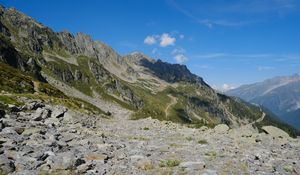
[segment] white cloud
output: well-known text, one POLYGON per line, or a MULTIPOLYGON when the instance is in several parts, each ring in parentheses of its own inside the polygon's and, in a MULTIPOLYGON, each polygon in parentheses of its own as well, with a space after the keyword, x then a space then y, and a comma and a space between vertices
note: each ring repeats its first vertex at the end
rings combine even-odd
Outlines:
POLYGON ((156 40, 154 36, 148 36, 144 39, 144 43, 148 45, 152 45, 156 43, 156 40))
POLYGON ((169 45, 174 45, 176 41, 176 38, 175 37, 171 37, 168 33, 163 33, 160 38, 160 46, 162 47, 171 46, 169 45))
POLYGON ((237 88, 236 86, 228 84, 224 83, 226 84, 221 85, 223 86, 212 85, 212 88, 222 92, 224 92, 237 88))
POLYGON ((185 55, 181 54, 178 54, 174 56, 174 58, 176 62, 176 63, 181 64, 188 60, 188 59, 185 55))
POLYGON ((152 54, 156 54, 158 51, 157 47, 156 49, 155 47, 152 51, 152 54))
POLYGON ((186 50, 180 47, 173 49, 171 53, 174 55, 178 54, 182 54, 186 52, 186 50))
POLYGON ((258 66, 257 69, 259 71, 267 71, 275 69, 274 67, 268 66, 258 66))

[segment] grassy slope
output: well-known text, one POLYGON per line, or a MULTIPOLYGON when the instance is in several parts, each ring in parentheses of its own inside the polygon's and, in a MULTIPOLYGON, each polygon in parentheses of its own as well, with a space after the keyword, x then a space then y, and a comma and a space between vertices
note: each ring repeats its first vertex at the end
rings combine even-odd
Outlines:
POLYGON ((20 97, 23 96, 34 99, 38 99, 48 103, 60 105, 64 105, 69 108, 82 112, 96 114, 104 114, 104 112, 92 105, 81 100, 65 96, 62 92, 57 89, 46 83, 40 82, 33 78, 29 75, 19 70, 2 63, 0 63, 0 91, 5 93, 0 93, 0 102, 3 109, 7 104, 14 104, 19 106, 24 105, 17 101, 15 97, 18 96, 20 97), (34 85, 33 83, 34 81, 39 83, 38 91, 40 92, 35 93, 34 85))

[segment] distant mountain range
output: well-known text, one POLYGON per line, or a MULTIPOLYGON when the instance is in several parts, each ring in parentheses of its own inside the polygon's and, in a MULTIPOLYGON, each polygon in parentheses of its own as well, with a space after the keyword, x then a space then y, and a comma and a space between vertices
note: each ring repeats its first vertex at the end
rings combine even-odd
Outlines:
MULTIPOLYGON (((79 99, 96 107, 107 114, 124 118, 128 114, 135 119, 148 117, 182 123, 197 127, 205 125, 214 126, 221 123, 225 123, 231 127, 237 127, 257 121, 264 113, 260 108, 246 103, 236 98, 226 96, 215 91, 198 76, 191 73, 185 65, 172 64, 150 58, 143 54, 137 52, 122 56, 101 41, 93 41, 91 37, 82 33, 74 35, 66 31, 56 32, 13 8, 6 9, 0 5, 0 67, 2 72, 0 76, 0 90, 18 95, 33 93, 42 93, 43 96, 35 94, 35 98, 56 98, 66 98, 65 96, 57 95, 59 91, 63 92, 66 96, 79 99), (32 78, 13 78, 25 76, 19 75, 20 70, 25 75, 30 75, 32 78), (12 74, 12 69, 5 67, 8 65, 18 70, 12 74), (43 90, 38 85, 43 83, 43 90)), ((268 114, 261 123, 268 125, 275 125, 284 129, 291 133, 295 133, 293 129, 277 121, 271 120, 268 114)))
POLYGON ((244 100, 248 102, 259 104, 264 106, 280 117, 281 120, 284 121, 300 130, 300 73, 290 76, 274 77, 276 78, 269 79, 262 82, 252 84, 248 85, 244 85, 240 87, 226 92, 226 94, 239 97, 244 100))

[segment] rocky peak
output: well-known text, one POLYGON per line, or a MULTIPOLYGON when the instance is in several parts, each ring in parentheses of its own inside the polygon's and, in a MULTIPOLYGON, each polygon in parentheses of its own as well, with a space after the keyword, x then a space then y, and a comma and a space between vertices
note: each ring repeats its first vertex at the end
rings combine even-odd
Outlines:
POLYGON ((141 65, 147 68, 151 71, 158 77, 170 83, 181 82, 198 83, 203 85, 208 86, 203 80, 202 78, 197 76, 197 75, 191 73, 185 65, 176 64, 172 64, 165 62, 161 61, 160 59, 155 62, 150 62, 149 60, 145 59, 141 59, 140 62, 141 65))
POLYGON ((136 65, 140 65, 141 60, 143 60, 144 59, 149 61, 150 62, 155 62, 155 60, 151 58, 140 52, 133 52, 129 54, 124 56, 124 58, 127 62, 132 63, 136 65))

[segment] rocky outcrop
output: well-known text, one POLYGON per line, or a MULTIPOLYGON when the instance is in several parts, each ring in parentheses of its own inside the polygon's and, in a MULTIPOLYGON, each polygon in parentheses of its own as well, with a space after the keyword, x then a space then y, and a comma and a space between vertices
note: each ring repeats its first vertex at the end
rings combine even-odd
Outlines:
POLYGON ((52 105, 22 97, 17 99, 31 105, 21 106, 14 106, 19 111, 7 109, 5 116, 0 119, 3 125, 0 129, 0 173, 19 174, 98 174, 159 174, 163 173, 174 174, 281 174, 299 174, 300 170, 299 157, 300 139, 274 137, 264 133, 259 133, 250 126, 234 129, 230 129, 223 124, 213 129, 205 129, 205 130, 190 128, 173 123, 155 120, 150 118, 138 120, 130 120, 123 118, 114 119, 102 118, 98 116, 92 116, 76 112, 61 106, 52 105), (223 132, 215 132, 217 130, 223 132))
POLYGON ((204 85, 208 87, 208 86, 203 80, 203 79, 193 74, 189 71, 185 65, 176 64, 172 64, 164 62, 160 60, 158 60, 154 62, 152 62, 146 59, 142 59, 139 64, 147 68, 151 71, 158 77, 168 82, 173 83, 177 82, 181 82, 198 83, 204 85))

